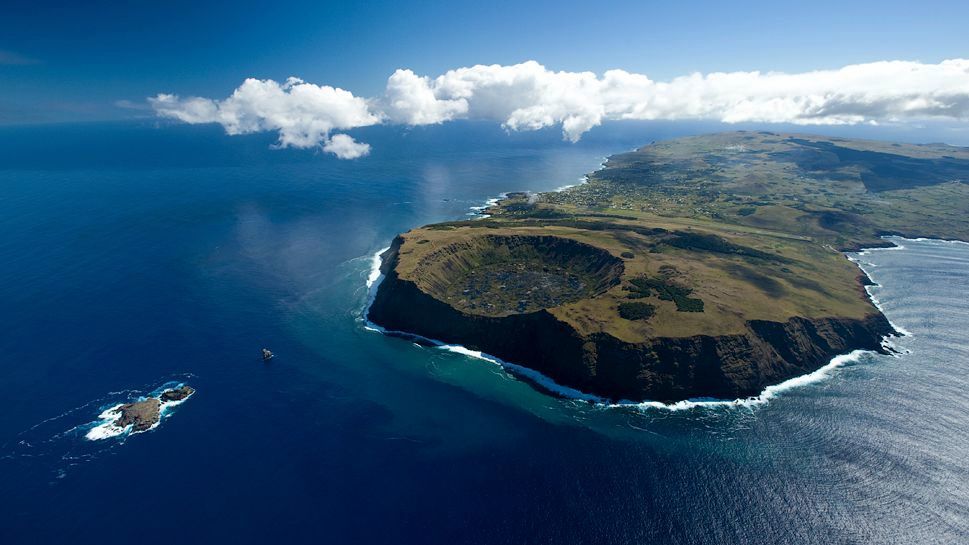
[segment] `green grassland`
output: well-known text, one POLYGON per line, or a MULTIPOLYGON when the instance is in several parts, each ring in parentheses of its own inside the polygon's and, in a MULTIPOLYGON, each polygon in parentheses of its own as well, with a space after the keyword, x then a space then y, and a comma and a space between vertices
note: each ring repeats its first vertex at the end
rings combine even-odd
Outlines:
POLYGON ((769 133, 736 132, 688 138, 654 144, 610 158, 605 168, 590 175, 590 183, 565 192, 540 195, 540 202, 572 209, 631 214, 646 220, 652 216, 693 219, 771 229, 799 235, 840 248, 854 248, 878 242, 878 235, 889 233, 969 240, 969 150, 940 144, 917 145, 769 133))
POLYGON ((969 150, 941 145, 912 145, 760 132, 734 132, 661 142, 610 158, 603 169, 590 175, 588 183, 558 193, 512 194, 488 211, 490 218, 432 225, 404 233, 397 273, 463 312, 499 316, 545 309, 583 334, 604 332, 631 343, 655 336, 717 335, 743 332, 749 319, 783 321, 795 316, 861 318, 875 311, 859 283, 860 270, 843 256, 843 250, 885 243, 878 237, 888 233, 969 240, 969 150), (555 239, 571 240, 570 245, 548 244, 555 239))

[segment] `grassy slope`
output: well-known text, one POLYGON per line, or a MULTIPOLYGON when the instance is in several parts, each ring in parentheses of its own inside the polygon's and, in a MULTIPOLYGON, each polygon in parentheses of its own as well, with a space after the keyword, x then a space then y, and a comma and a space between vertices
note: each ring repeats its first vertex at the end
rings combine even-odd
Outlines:
POLYGON ((784 321, 794 316, 860 318, 875 311, 856 281, 860 271, 837 250, 877 243, 879 233, 898 232, 911 235, 969 239, 969 184, 957 181, 963 172, 969 181, 969 151, 943 146, 918 146, 800 136, 739 132, 688 138, 657 144, 611 158, 606 168, 590 176, 590 183, 559 193, 510 197, 492 210, 490 219, 430 226, 405 233, 398 273, 425 287, 448 282, 449 271, 424 258, 431 252, 487 234, 540 234, 567 237, 604 248, 617 257, 626 252, 624 282, 597 296, 552 308, 551 312, 584 334, 602 331, 632 343, 653 336, 717 335, 744 332, 747 319, 784 321), (628 280, 643 275, 666 275, 704 301, 704 312, 678 312, 673 302, 650 297, 641 301, 655 305, 657 314, 647 320, 625 320, 618 315, 618 304, 628 300, 628 280), (715 235, 740 252, 720 252, 677 243, 694 234, 715 235))
POLYGON ((839 247, 855 247, 876 242, 879 232, 895 232, 914 235, 969 239, 969 182, 969 167, 969 150, 941 145, 923 146, 809 136, 738 132, 687 138, 655 144, 611 158, 607 168, 592 175, 593 184, 580 187, 571 193, 546 195, 547 202, 610 211, 638 212, 663 217, 687 218, 766 228, 807 237, 839 247))

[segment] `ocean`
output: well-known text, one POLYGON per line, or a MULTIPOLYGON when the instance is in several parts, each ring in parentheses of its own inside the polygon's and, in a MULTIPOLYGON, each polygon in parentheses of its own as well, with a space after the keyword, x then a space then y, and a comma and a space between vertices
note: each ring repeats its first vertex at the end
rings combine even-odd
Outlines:
POLYGON ((609 155, 663 138, 701 131, 697 125, 641 124, 593 131, 579 144, 563 143, 558 132, 507 133, 490 124, 464 123, 412 129, 380 127, 359 131, 358 138, 373 145, 371 157, 347 162, 313 151, 271 149, 272 135, 226 137, 218 128, 130 122, 0 128, 0 342, 3 406, 0 412, 0 543, 644 543, 963 543, 969 541, 969 340, 964 339, 969 308, 969 244, 894 238, 901 247, 852 255, 878 285, 870 290, 893 323, 910 334, 893 340, 900 355, 857 354, 838 359, 822 371, 743 403, 610 407, 542 394, 495 363, 452 349, 425 347, 370 330, 363 318, 374 255, 400 231, 431 222, 472 216, 485 201, 509 190, 545 191, 576 183, 609 155), (181 382, 198 392, 165 412, 159 426, 145 433, 88 438, 109 408, 181 382), (267 364, 259 355, 265 346, 277 355, 267 364))

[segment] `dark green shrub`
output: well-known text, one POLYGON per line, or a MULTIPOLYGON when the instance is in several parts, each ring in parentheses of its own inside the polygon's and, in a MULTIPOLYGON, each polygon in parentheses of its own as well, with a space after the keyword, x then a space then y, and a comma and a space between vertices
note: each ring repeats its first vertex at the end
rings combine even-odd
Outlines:
POLYGON ((674 300, 678 311, 685 312, 704 312, 704 304, 702 300, 695 298, 681 297, 674 300))
POLYGON ((702 299, 688 297, 693 292, 692 288, 679 286, 662 277, 651 277, 643 276, 629 280, 631 286, 625 289, 630 292, 627 298, 636 299, 650 297, 655 290, 658 299, 665 301, 673 301, 680 312, 703 312, 704 306, 702 299))
POLYGON ((640 302, 624 302, 619 304, 619 313, 622 318, 629 320, 644 320, 653 316, 655 312, 655 307, 651 304, 640 302))

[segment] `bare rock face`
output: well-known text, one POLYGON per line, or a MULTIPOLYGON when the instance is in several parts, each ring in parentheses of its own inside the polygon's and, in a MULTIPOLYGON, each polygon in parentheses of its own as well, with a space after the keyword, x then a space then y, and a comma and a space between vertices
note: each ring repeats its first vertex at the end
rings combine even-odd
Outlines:
POLYGON ((186 385, 181 386, 181 387, 164 391, 160 397, 161 402, 165 402, 180 401, 185 399, 194 393, 194 389, 186 385))
POLYGON ((146 431, 159 422, 161 414, 161 403, 166 402, 181 401, 193 394, 195 389, 184 385, 177 388, 166 390, 157 397, 150 397, 143 400, 122 405, 118 410, 120 416, 114 424, 122 429, 131 426, 131 432, 139 432, 146 431))
POLYGON ((121 415, 115 425, 124 428, 132 426, 132 432, 138 432, 148 430, 159 421, 160 415, 160 399, 152 397, 144 400, 123 405, 119 408, 121 415))

